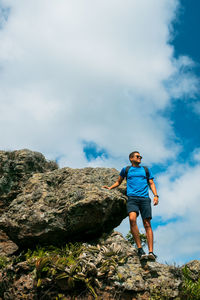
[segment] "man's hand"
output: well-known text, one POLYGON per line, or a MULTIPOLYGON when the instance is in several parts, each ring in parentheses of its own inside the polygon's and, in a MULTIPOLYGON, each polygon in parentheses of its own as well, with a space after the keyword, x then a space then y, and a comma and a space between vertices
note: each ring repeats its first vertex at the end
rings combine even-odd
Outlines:
POLYGON ((158 205, 159 200, 157 199, 160 199, 156 196, 154 196, 154 200, 153 201, 154 205, 158 205))
POLYGON ((106 188, 106 189, 110 190, 111 188, 107 186, 102 186, 102 188, 106 188))
MULTIPOLYGON (((157 192, 155 184, 153 180, 154 179, 149 179, 149 181, 150 187, 154 195, 157 195, 157 192)), ((154 201, 153 199, 154 206, 158 205, 159 199, 157 196, 154 196, 154 201)))
POLYGON ((102 186, 102 188, 106 188, 106 189, 110 190, 117 187, 122 183, 123 179, 121 176, 119 176, 117 181, 111 186, 109 187, 105 185, 106 186, 102 186))

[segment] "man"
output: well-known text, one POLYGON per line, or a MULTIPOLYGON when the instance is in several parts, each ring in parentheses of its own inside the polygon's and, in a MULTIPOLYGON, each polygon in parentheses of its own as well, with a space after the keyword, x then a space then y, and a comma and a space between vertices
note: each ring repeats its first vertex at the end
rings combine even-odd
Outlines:
POLYGON ((140 166, 142 157, 138 151, 135 151, 129 154, 129 159, 131 163, 131 166, 128 171, 125 166, 120 172, 118 180, 110 187, 106 186, 103 187, 110 190, 119 186, 126 177, 127 181, 127 197, 128 195, 127 204, 127 211, 129 215, 130 226, 131 232, 133 236, 137 246, 138 255, 140 259, 150 259, 155 260, 157 256, 153 252, 153 232, 151 226, 152 213, 151 204, 151 200, 149 197, 148 186, 151 189, 154 195, 154 199, 153 201, 154 205, 157 205, 159 196, 158 197, 155 185, 153 180, 154 178, 152 174, 150 169, 148 167, 149 176, 149 180, 147 179, 147 175, 144 167, 140 166), (142 247, 138 228, 136 220, 139 215, 140 211, 143 222, 144 227, 146 232, 149 254, 147 255, 144 251, 142 247))

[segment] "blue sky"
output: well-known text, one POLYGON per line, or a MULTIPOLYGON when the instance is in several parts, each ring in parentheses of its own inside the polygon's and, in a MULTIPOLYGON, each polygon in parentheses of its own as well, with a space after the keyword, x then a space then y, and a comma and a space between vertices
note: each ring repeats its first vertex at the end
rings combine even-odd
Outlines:
MULTIPOLYGON (((193 70, 198 77, 200 77, 200 45, 199 34, 200 22, 199 15, 200 3, 194 0, 190 1, 183 0, 181 1, 182 7, 180 11, 178 19, 174 23, 175 38, 171 41, 175 51, 175 56, 186 55, 192 58, 195 63, 195 67, 193 70)), ((181 154, 181 159, 188 159, 188 153, 192 152, 196 147, 200 147, 200 138, 198 130, 197 130, 200 124, 200 116, 194 112, 191 106, 191 102, 199 102, 200 98, 199 93, 195 99, 190 99, 186 98, 184 102, 178 101, 173 107, 173 109, 166 112, 170 119, 174 119, 174 128, 177 136, 181 139, 181 143, 184 145, 184 149, 181 154)))
MULTIPOLYGON (((191 259, 199 259, 200 247, 199 237, 200 161, 200 140, 199 136, 200 112, 200 59, 199 20, 198 15, 200 4, 194 0, 144 0, 136 1, 128 0, 92 1, 86 0, 82 4, 78 0, 60 1, 21 0, 19 4, 12 0, 0 0, 0 91, 1 117, 0 121, 1 149, 8 150, 27 148, 41 152, 49 159, 56 159, 61 167, 114 167, 118 170, 129 163, 128 154, 137 148, 143 156, 143 164, 152 168, 160 197, 160 204, 153 208, 153 226, 155 238, 155 250, 161 262, 177 263, 181 264, 191 259)), ((126 218, 118 229, 125 235, 130 228, 126 218)), ((140 229, 143 230, 141 219, 137 219, 140 229)))

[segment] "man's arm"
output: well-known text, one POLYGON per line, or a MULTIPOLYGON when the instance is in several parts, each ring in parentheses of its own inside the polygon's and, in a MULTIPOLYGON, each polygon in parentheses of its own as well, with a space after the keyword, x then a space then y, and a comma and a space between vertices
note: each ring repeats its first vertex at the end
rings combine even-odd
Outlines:
POLYGON ((119 186, 122 182, 124 178, 121 176, 119 176, 117 181, 111 186, 110 187, 106 186, 104 186, 102 187, 110 190, 119 186))
POLYGON ((152 191, 154 195, 154 205, 157 205, 158 204, 158 200, 156 187, 154 182, 153 179, 149 179, 149 182, 150 188, 152 191))

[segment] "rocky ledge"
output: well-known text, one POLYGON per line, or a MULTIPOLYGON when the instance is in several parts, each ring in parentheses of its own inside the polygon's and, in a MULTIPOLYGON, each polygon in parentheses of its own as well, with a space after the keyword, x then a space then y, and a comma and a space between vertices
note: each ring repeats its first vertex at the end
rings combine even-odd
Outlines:
POLYGON ((109 185, 117 179, 118 173, 116 169, 100 168, 91 168, 77 169, 65 168, 59 169, 55 162, 46 160, 44 156, 40 153, 24 149, 12 152, 0 151, 0 293, 0 299, 10 300, 15 299, 94 299, 165 299, 200 299, 200 261, 193 261, 181 267, 171 266, 150 261, 140 262, 135 249, 121 234, 113 231, 126 216, 126 205, 125 187, 109 191, 101 187, 105 185, 109 185))
POLYGON ((53 300, 61 299, 63 300, 74 299, 78 300, 89 299, 111 299, 142 300, 173 299, 177 300, 194 299, 199 299, 198 294, 198 289, 200 269, 200 261, 194 260, 181 267, 171 266, 152 261, 140 261, 137 255, 136 250, 119 232, 113 232, 109 234, 105 234, 100 238, 89 243, 68 243, 63 248, 49 247, 38 247, 34 250, 29 250, 25 253, 5 259, 0 262, 2 266, 0 273, 0 299, 11 300, 19 299, 42 300, 40 299, 53 300))

